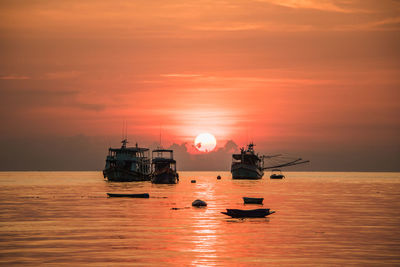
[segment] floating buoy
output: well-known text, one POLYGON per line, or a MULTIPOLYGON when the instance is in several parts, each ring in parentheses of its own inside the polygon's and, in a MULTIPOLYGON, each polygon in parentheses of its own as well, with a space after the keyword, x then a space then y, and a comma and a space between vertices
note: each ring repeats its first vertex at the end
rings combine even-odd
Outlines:
POLYGON ((217 179, 220 180, 221 178, 220 174, 219 176, 218 174, 217 179))
POLYGON ((206 202, 199 199, 196 200, 192 202, 192 206, 198 207, 207 206, 207 203, 206 202))

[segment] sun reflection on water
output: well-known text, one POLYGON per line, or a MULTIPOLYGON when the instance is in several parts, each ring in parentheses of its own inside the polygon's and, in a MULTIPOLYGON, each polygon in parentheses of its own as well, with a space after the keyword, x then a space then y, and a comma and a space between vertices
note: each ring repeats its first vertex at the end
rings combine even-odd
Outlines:
POLYGON ((218 258, 217 251, 217 238, 218 240, 217 231, 218 226, 215 221, 205 220, 201 217, 193 219, 193 235, 191 240, 193 247, 191 250, 195 255, 190 265, 197 266, 208 266, 216 264, 215 259, 218 258))

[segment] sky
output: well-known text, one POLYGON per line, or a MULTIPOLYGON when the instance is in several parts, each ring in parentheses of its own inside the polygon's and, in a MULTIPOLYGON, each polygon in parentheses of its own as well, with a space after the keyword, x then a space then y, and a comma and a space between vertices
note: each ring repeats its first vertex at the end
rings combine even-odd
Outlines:
POLYGON ((161 132, 163 146, 175 148, 179 170, 229 170, 231 153, 252 140, 258 152, 264 154, 283 152, 310 159, 311 163, 292 170, 351 171, 400 171, 400 0, 265 0, 129 1, 59 1, 45 0, 37 1, 1 0, 0 5, 0 170, 99 170, 103 168, 108 146, 120 146, 123 121, 128 123, 128 137, 131 143, 155 148, 161 132), (201 133, 211 133, 217 138, 217 148, 211 153, 196 153, 193 147, 194 138, 201 133))

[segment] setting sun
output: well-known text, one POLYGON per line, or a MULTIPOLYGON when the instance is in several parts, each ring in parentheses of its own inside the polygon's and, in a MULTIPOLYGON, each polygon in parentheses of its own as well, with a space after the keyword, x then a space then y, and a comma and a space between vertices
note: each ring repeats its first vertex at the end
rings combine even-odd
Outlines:
POLYGON ((195 139, 195 145, 196 149, 202 152, 211 152, 216 146, 216 139, 213 134, 207 133, 200 133, 195 139))

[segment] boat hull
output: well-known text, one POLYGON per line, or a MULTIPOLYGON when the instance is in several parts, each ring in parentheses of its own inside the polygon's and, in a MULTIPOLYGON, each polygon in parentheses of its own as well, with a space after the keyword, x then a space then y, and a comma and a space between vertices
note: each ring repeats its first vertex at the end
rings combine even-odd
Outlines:
POLYGON ((107 178, 108 181, 123 182, 144 181, 150 181, 150 176, 146 174, 134 171, 129 171, 125 169, 111 168, 109 169, 105 169, 103 172, 104 178, 107 178))
POLYGON ((285 178, 285 176, 280 174, 272 174, 270 177, 270 179, 281 179, 285 178))
POLYGON ((261 209, 249 210, 231 209, 227 209, 227 212, 220 212, 233 218, 263 218, 271 214, 275 213, 274 211, 270 211, 270 209, 261 209))
POLYGON ((108 193, 106 194, 110 197, 121 197, 138 198, 148 198, 150 197, 148 193, 138 194, 124 194, 112 193, 108 193))
POLYGON ((151 177, 151 182, 155 184, 176 184, 178 181, 178 176, 176 172, 162 172, 164 173, 154 174, 151 177))
POLYGON ((233 166, 232 167, 231 171, 232 175, 232 179, 247 179, 254 180, 263 178, 264 172, 255 166, 243 164, 237 164, 233 166))

